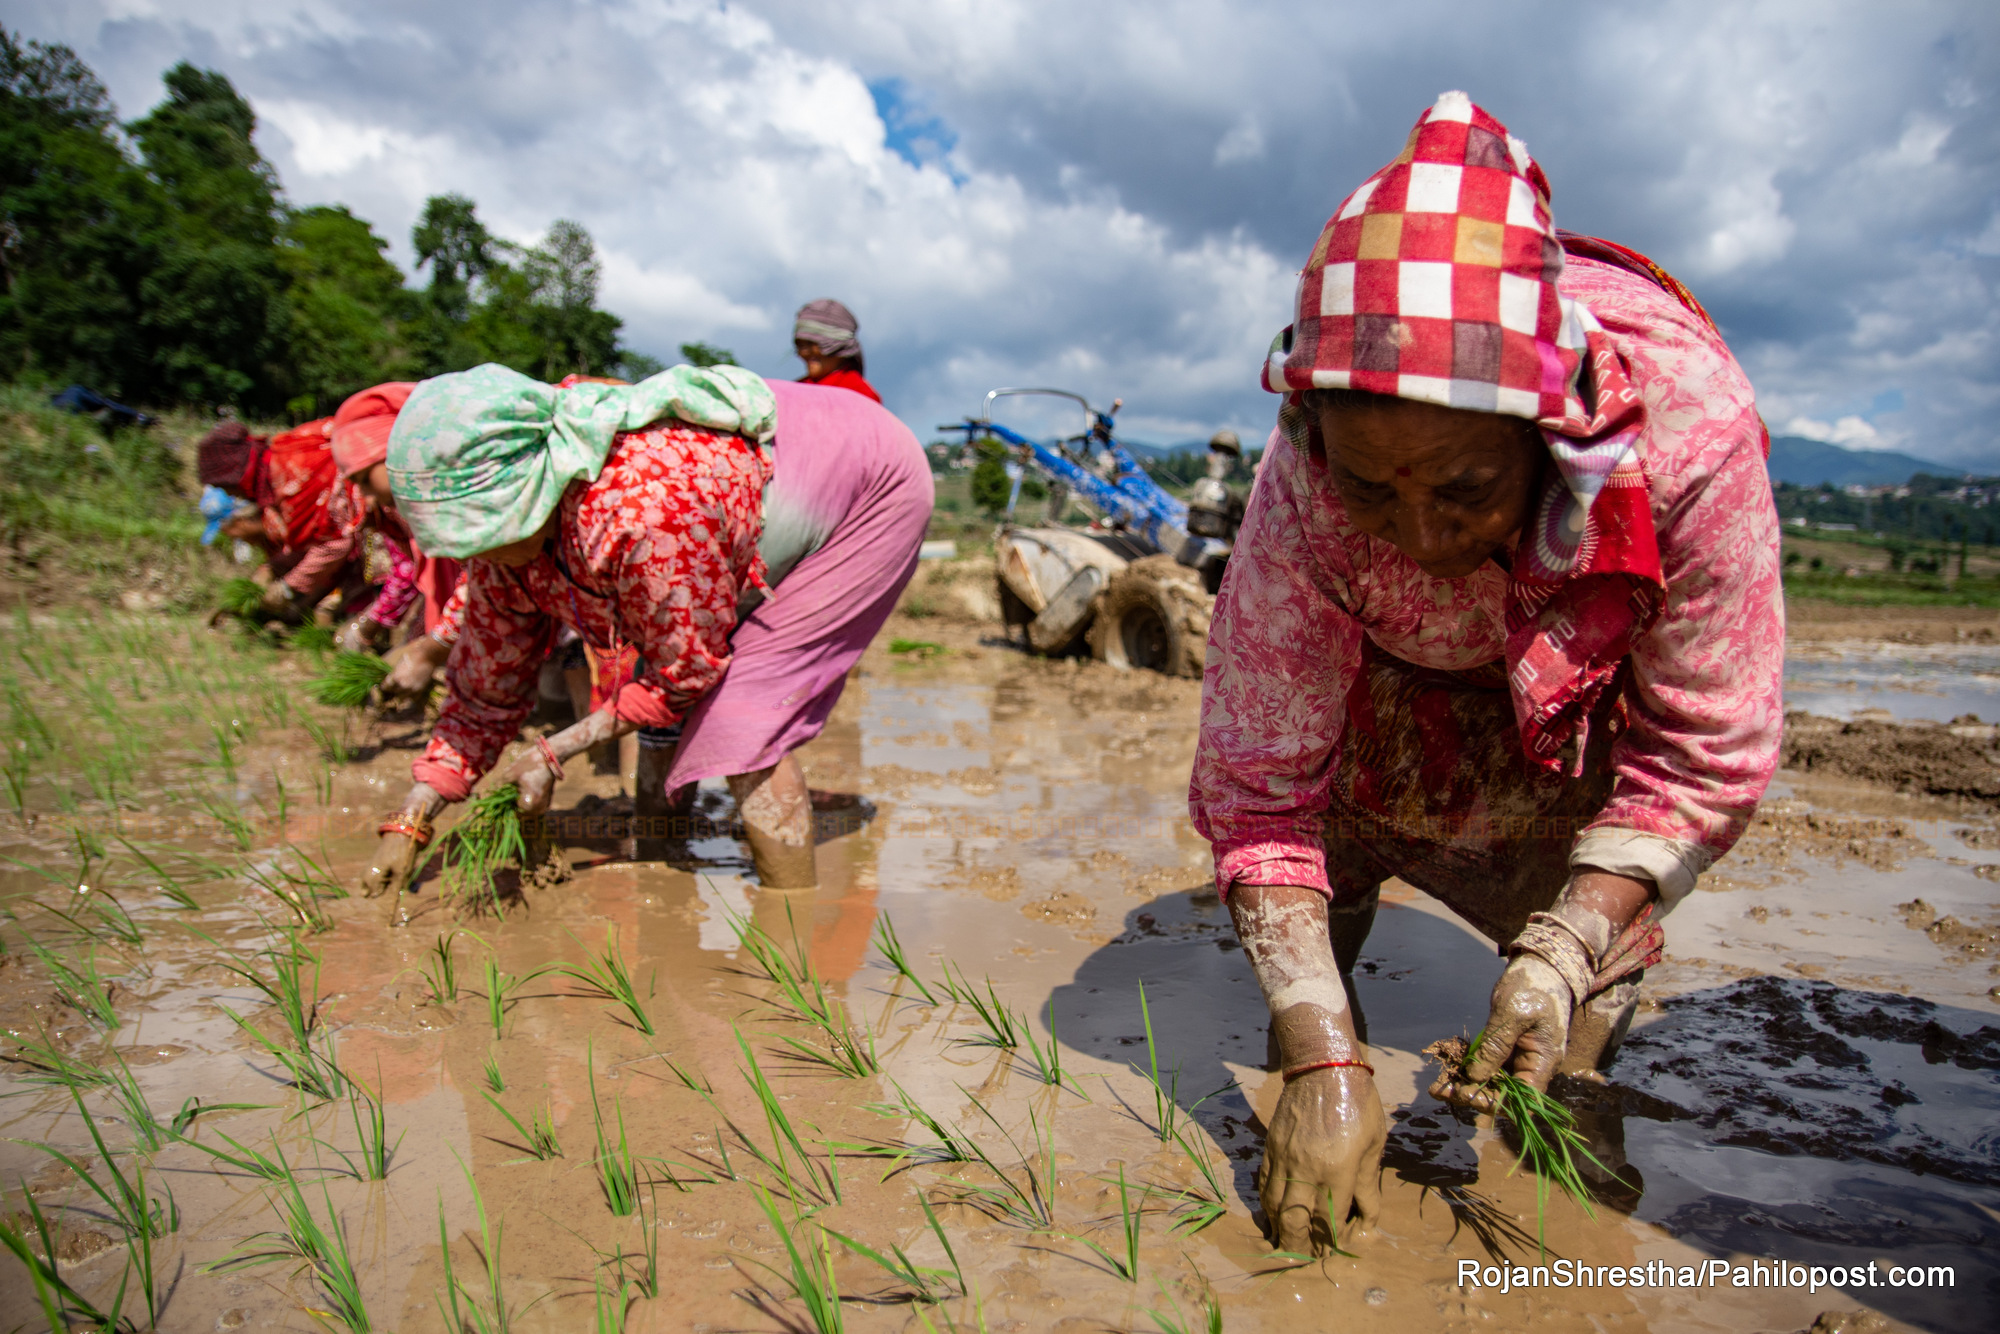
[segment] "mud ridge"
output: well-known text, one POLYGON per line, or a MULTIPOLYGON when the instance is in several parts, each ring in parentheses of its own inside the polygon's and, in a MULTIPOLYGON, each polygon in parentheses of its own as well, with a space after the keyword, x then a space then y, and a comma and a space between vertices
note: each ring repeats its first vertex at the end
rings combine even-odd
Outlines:
POLYGON ((1793 711, 1786 716, 1782 767, 1808 773, 1840 776, 1889 787, 1899 792, 1960 799, 1987 809, 2000 808, 2000 753, 1991 737, 1961 735, 1947 727, 1863 721, 1845 722, 1793 711))

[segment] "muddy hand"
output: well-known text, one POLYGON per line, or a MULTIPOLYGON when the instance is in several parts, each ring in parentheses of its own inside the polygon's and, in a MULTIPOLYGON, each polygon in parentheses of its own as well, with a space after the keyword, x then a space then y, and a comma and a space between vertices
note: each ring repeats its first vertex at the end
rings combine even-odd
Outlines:
POLYGON ((551 803, 557 775, 538 748, 525 755, 511 767, 503 780, 518 785, 517 809, 524 815, 538 815, 547 811, 551 803))
POLYGON ((412 876, 419 847, 414 839, 402 834, 390 833, 382 836, 369 866, 363 873, 362 888, 365 897, 373 898, 392 890, 399 893, 407 887, 412 876))
POLYGON ((448 657, 449 647, 426 635, 417 638, 389 655, 391 672, 378 688, 384 699, 421 696, 429 689, 435 673, 448 657))
POLYGON ((1569 986, 1551 964, 1532 954, 1520 954, 1510 963, 1492 992, 1489 1018, 1475 1058, 1467 1064, 1462 1082, 1456 1083, 1441 1077, 1430 1090, 1440 1099, 1489 1113, 1496 1108, 1496 1095, 1482 1086, 1503 1068, 1537 1089, 1545 1090, 1566 1048, 1574 1000, 1569 986))
POLYGON ((1270 1236, 1279 1250, 1305 1255, 1368 1233, 1378 1220, 1380 1201, 1380 1166, 1388 1125, 1370 1073, 1362 1067, 1344 1067, 1310 1071, 1291 1080, 1284 1088, 1272 1119, 1257 1184, 1270 1236), (1358 1222, 1343 1235, 1350 1211, 1359 1213, 1358 1222), (1325 1229, 1316 1238, 1315 1220, 1325 1229))

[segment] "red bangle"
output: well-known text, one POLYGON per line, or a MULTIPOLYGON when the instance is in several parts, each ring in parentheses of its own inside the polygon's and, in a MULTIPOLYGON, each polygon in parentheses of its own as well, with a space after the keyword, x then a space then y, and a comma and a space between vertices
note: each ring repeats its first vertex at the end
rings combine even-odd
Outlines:
POLYGON ((431 830, 399 815, 384 820, 378 827, 378 836, 394 833, 403 835, 413 840, 418 846, 422 846, 430 840, 431 830))
POLYGON ((560 781, 564 775, 564 769, 561 761, 554 751, 547 737, 537 737, 537 746, 556 780, 560 781))
POLYGON ((1354 1060, 1330 1060, 1310 1063, 1283 1071, 1283 1080, 1288 1083, 1295 1078, 1314 1071, 1331 1068, 1355 1067, 1367 1070, 1371 1077, 1375 1074, 1374 1068, 1366 1062, 1354 1060))

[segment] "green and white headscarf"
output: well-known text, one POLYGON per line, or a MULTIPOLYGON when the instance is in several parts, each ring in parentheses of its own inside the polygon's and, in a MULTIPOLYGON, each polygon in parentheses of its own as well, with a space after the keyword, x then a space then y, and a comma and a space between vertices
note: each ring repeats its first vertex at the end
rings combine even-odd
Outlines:
POLYGON ((615 435, 665 418, 768 442, 775 431, 775 400, 763 379, 745 368, 676 366, 633 386, 582 384, 560 390, 495 363, 422 381, 399 413, 389 440, 386 462, 399 513, 426 554, 463 559, 534 535, 550 517, 571 481, 593 479, 601 471, 615 435))

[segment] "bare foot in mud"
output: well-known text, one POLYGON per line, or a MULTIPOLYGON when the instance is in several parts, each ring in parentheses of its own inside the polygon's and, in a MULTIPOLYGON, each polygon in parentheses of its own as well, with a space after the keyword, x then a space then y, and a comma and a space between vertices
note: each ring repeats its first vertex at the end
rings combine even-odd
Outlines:
POLYGON ((1273 1115, 1257 1183, 1269 1235, 1278 1249, 1298 1254, 1323 1253, 1370 1234, 1379 1218, 1381 1160, 1386 1142, 1387 1122, 1371 1073, 1357 1066, 1309 1071, 1286 1084, 1273 1115), (1360 1216, 1350 1225, 1350 1212, 1360 1216))

